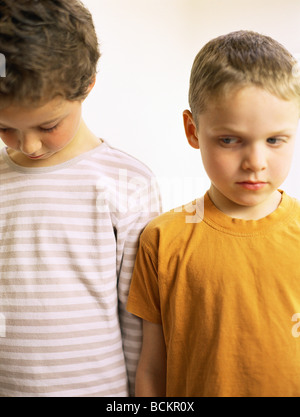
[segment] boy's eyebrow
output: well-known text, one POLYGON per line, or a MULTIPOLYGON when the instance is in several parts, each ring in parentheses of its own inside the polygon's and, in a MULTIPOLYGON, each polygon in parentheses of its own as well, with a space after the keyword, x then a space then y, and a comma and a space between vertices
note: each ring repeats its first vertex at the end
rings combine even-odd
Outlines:
MULTIPOLYGON (((59 120, 60 118, 60 116, 58 116, 58 117, 51 120, 40 123, 39 126, 44 125, 50 124, 54 122, 59 120)), ((5 125, 0 122, 0 128, 10 128, 10 127, 5 125)), ((33 127, 35 127, 34 125, 33 127)))
POLYGON ((60 117, 57 117, 51 120, 47 121, 46 121, 40 124, 43 124, 41 125, 48 124, 53 123, 53 122, 58 120, 60 117))

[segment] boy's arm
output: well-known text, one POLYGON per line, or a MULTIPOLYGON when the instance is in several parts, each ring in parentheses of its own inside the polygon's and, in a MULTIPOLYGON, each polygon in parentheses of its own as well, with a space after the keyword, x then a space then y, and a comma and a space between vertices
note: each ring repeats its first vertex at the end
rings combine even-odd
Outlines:
POLYGON ((119 310, 119 316, 122 335, 124 353, 128 377, 129 387, 129 395, 133 397, 135 390, 135 386, 136 372, 142 344, 142 320, 134 315, 126 311, 126 307, 129 290, 140 234, 145 227, 152 219, 160 214, 161 210, 161 203, 158 188, 152 186, 150 196, 151 206, 151 210, 138 212, 126 213, 114 224, 118 224, 116 236, 117 246, 117 262, 118 284, 119 310))
POLYGON ((144 320, 143 323, 143 342, 141 355, 137 371, 136 382, 136 397, 161 397, 166 396, 166 350, 164 337, 162 327, 162 325, 149 322, 144 320))

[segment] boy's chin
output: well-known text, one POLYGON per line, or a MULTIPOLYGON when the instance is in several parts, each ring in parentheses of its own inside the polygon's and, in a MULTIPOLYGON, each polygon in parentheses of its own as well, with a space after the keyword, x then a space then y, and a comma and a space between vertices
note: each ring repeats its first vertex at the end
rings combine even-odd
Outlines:
POLYGON ((225 192, 212 186, 209 192, 210 198, 219 210, 233 217, 249 219, 258 219, 269 214, 277 208, 281 200, 281 193, 276 189, 271 188, 268 184, 265 190, 246 190, 242 189, 241 191, 225 192))

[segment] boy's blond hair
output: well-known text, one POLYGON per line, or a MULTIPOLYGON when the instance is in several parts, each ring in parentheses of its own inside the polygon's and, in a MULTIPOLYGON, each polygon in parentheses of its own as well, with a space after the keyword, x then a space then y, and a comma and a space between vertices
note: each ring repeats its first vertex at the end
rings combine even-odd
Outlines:
POLYGON ((6 77, 0 78, 0 108, 13 103, 21 105, 40 105, 58 96, 71 101, 84 99, 87 94, 88 86, 92 83, 96 73, 97 62, 100 56, 97 39, 91 15, 81 2, 77 0, 45 0, 41 1, 31 0, 1 0, 0 5, 0 52, 5 56, 6 64, 6 77))
POLYGON ((270 37, 250 31, 237 31, 216 38, 210 41, 200 50, 193 63, 190 80, 189 100, 191 111, 196 122, 198 115, 206 110, 207 101, 247 85, 256 85, 283 99, 297 99, 300 105, 300 80, 299 73, 296 69, 297 61, 282 45, 270 37))

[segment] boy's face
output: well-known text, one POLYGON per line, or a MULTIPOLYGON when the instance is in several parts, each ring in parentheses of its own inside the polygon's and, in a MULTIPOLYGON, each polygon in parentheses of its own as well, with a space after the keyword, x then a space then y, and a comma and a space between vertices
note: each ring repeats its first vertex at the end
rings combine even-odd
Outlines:
POLYGON ((190 111, 184 111, 184 121, 186 133, 190 145, 196 148, 200 148, 204 167, 211 181, 210 195, 217 207, 226 213, 235 217, 247 218, 246 212, 253 218, 260 218, 272 211, 278 203, 278 189, 287 176, 290 168, 299 117, 299 108, 296 101, 285 101, 255 86, 248 86, 218 100, 212 100, 204 113, 199 115, 197 129, 190 111))
POLYGON ((81 102, 71 102, 57 98, 41 106, 32 108, 13 106, 8 107, 0 111, 0 137, 9 149, 8 150, 10 157, 17 163, 24 166, 36 166, 51 165, 51 161, 58 163, 68 159, 65 154, 71 154, 75 147, 78 146, 78 132, 81 122, 81 102))

